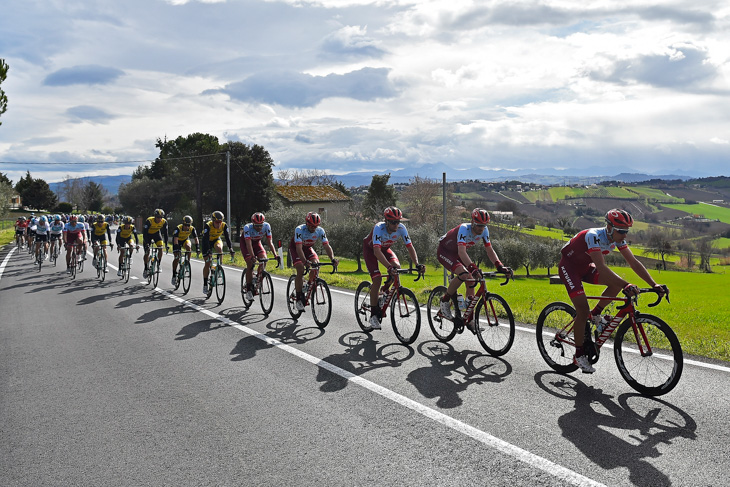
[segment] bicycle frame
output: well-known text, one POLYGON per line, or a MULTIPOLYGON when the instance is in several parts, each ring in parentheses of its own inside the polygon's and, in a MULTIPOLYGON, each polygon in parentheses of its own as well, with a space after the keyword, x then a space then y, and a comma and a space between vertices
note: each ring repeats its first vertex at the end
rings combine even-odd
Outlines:
MULTIPOLYGON (((390 286, 389 290, 385 297, 382 307, 380 308, 381 312, 381 317, 385 317, 387 309, 389 308, 393 299, 398 299, 401 295, 402 286, 400 280, 400 274, 410 274, 415 269, 398 269, 397 274, 391 275, 389 274, 387 278, 381 287, 381 291, 382 293, 382 288, 390 286)), ((415 282, 422 278, 424 274, 418 273, 418 275, 414 281, 415 282)))
MULTIPOLYGON (((474 315, 474 311, 481 300, 484 300, 490 293, 487 289, 485 277, 496 277, 497 273, 483 273, 481 277, 478 279, 469 278, 464 280, 465 283, 474 283, 470 285, 466 284, 471 288, 479 286, 474 295, 474 299, 469 299, 467 307, 463 314, 459 308, 456 294, 451 298, 454 302, 454 308, 457 314, 454 321, 457 326, 462 327, 468 322, 472 320, 474 315)), ((511 277, 507 276, 505 281, 499 284, 502 286, 506 285, 509 281, 511 277)), ((495 312, 493 308, 491 312, 495 312)))
POLYGON ((308 289, 306 294, 305 292, 305 306, 309 305, 311 298, 314 294, 316 290, 317 284, 317 279, 319 276, 321 266, 332 266, 333 268, 332 274, 336 273, 336 266, 332 263, 320 263, 310 263, 310 268, 304 271, 306 275, 307 271, 309 273, 308 284, 308 289))

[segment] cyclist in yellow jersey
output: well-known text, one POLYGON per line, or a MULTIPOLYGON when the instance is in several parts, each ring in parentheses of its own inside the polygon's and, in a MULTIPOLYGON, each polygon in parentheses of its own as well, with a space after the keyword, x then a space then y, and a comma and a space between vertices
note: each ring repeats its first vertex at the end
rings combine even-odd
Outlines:
POLYGON ((172 239, 174 258, 172 266, 172 278, 171 282, 172 286, 177 286, 177 268, 181 253, 182 248, 189 252, 191 251, 191 240, 195 240, 196 252, 200 254, 199 243, 196 229, 192 225, 193 221, 192 217, 186 215, 183 219, 183 223, 177 226, 173 233, 172 239))
MULTIPOLYGON (((113 251, 113 244, 110 246, 111 236, 111 231, 109 223, 106 222, 103 215, 97 215, 91 227, 91 241, 93 249, 93 260, 92 265, 96 266, 98 247, 100 245, 104 246, 109 245, 113 251)), ((108 254, 105 246, 103 249, 106 263, 108 260, 108 254)))
POLYGON ((119 269, 117 275, 121 277, 122 275, 122 269, 124 253, 123 253, 126 247, 135 247, 139 250, 138 239, 138 234, 136 228, 133 223, 133 220, 131 216, 126 216, 122 218, 122 223, 118 228, 116 234, 116 242, 119 254, 119 269))
POLYGON ((163 238, 164 240, 164 248, 168 252, 168 229, 167 222, 164 217, 166 213, 161 209, 156 209, 153 216, 148 218, 145 222, 143 231, 144 261, 144 271, 143 276, 147 278, 149 256, 150 248, 153 242, 159 248, 157 258, 160 262, 162 258, 163 238))
POLYGON ((224 221, 224 214, 220 211, 215 211, 212 215, 212 220, 204 225, 203 231, 201 236, 202 244, 202 249, 205 261, 203 272, 203 293, 207 295, 208 291, 208 282, 207 282, 211 264, 211 252, 222 253, 223 248, 221 236, 224 236, 230 253, 232 258, 235 254, 231 242, 227 226, 224 221))

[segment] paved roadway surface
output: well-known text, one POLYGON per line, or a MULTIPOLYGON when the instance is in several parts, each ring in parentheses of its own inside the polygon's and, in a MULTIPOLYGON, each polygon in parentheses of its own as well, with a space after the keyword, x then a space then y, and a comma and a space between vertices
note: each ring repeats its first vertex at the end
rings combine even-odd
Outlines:
MULTIPOLYGON (((679 387, 659 400, 636 395, 620 377, 610 354, 602 358, 594 375, 561 376, 550 371, 539 356, 529 325, 521 325, 512 350, 501 359, 486 355, 473 335, 463 334, 447 345, 434 341, 424 313, 420 337, 411 348, 400 345, 389 327, 369 337, 359 331, 353 316, 353 293, 333 288, 333 317, 325 331, 316 327, 308 311, 295 323, 284 308, 285 280, 275 278, 276 302, 271 316, 263 316, 257 303, 245 312, 238 289, 240 270, 227 268, 230 285, 223 305, 202 298, 201 263, 193 262, 193 287, 184 299, 169 290, 171 256, 164 256, 160 288, 154 289, 135 277, 126 285, 116 278, 116 267, 101 284, 89 266, 73 281, 59 268, 33 269, 28 254, 19 254, 12 245, 0 250, 0 413, 0 486, 116 485, 469 485, 558 486, 568 485, 707 486, 726 485, 730 451, 730 369, 727 364, 687 362, 679 387)), ((133 276, 142 276, 142 258, 135 256, 133 276)))

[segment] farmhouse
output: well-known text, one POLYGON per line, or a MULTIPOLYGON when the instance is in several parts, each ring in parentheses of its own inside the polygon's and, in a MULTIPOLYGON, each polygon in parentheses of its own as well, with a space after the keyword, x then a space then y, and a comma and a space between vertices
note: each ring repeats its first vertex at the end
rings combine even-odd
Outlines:
POLYGON ((331 186, 313 186, 284 185, 275 187, 277 194, 287 206, 292 207, 293 210, 305 213, 312 211, 319 213, 325 222, 330 222, 334 223, 341 220, 348 212, 351 198, 331 186))

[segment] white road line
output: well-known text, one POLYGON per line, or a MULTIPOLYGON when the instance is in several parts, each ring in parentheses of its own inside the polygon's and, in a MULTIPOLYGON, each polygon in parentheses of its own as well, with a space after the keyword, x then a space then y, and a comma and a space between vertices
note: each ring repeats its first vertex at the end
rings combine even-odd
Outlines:
POLYGON ((7 264, 9 260, 12 255, 17 249, 17 247, 13 247, 8 253, 1 264, 0 265, 0 280, 2 277, 2 275, 7 264))
POLYGON ((491 435, 487 433, 426 406, 332 364, 256 331, 239 323, 170 293, 158 287, 154 291, 221 322, 235 328, 323 369, 327 370, 345 379, 369 390, 383 397, 408 408, 447 427, 472 438, 489 447, 497 450, 526 464, 539 469, 558 478, 563 481, 578 486, 606 486, 602 484, 546 459, 491 435))

